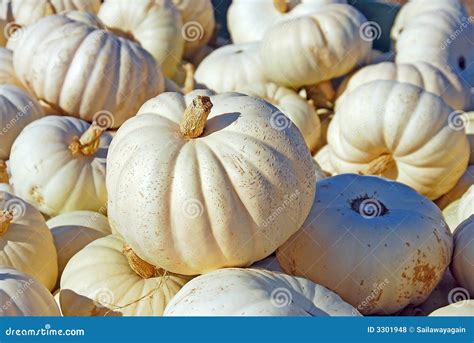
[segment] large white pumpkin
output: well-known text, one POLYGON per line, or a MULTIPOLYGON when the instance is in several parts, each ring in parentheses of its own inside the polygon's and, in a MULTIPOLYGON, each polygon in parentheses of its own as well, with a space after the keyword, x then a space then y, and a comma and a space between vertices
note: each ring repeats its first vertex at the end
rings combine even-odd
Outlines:
POLYGON ((404 183, 431 199, 436 199, 453 188, 466 169, 469 157, 469 145, 464 131, 456 127, 452 115, 453 111, 441 98, 418 87, 409 84, 392 81, 374 81, 359 87, 346 95, 336 108, 336 113, 329 127, 327 140, 331 150, 331 162, 337 173, 349 172, 379 175, 404 183))
POLYGON ((324 5, 334 3, 347 3, 347 0, 295 0, 289 1, 273 0, 234 0, 228 10, 227 16, 228 27, 233 43, 241 43, 259 41, 263 38, 264 34, 274 23, 288 19, 298 15, 308 14, 324 5))
POLYGON ((453 248, 452 236, 438 207, 430 201, 403 184, 377 177, 351 174, 343 174, 324 179, 317 183, 317 192, 311 212, 300 230, 278 249, 277 256, 283 270, 290 274, 305 277, 334 291, 364 314, 394 314, 410 304, 417 305, 424 302, 441 279, 450 262, 453 248))
POLYGON ((196 71, 195 75, 195 79, 199 86, 207 88, 217 92, 221 92, 234 91, 246 85, 265 82, 267 80, 263 73, 262 67, 258 51, 258 43, 248 43, 244 44, 227 45, 217 49, 211 53, 201 62, 196 71))
POLYGON ((70 260, 65 269, 61 281, 60 302, 62 311, 65 316, 116 315, 129 316, 161 316, 168 302, 188 280, 188 277, 172 274, 152 266, 137 257, 134 253, 119 236, 110 235, 92 242, 79 252, 70 260))
POLYGON ((364 84, 378 80, 392 80, 412 84, 437 95, 443 98, 448 105, 455 109, 461 110, 467 108, 470 102, 470 90, 460 78, 460 77, 447 68, 437 67, 425 62, 416 62, 409 64, 397 64, 390 62, 385 62, 368 66, 361 69, 352 76, 346 86, 345 92, 349 92, 364 84))
POLYGON ((198 277, 192 280, 182 288, 170 302, 166 308, 164 315, 169 316, 360 316, 359 312, 353 307, 345 302, 336 294, 323 287, 303 278, 294 277, 281 273, 258 269, 250 269, 229 268, 215 271, 198 277))
POLYGON ((109 221, 142 259, 172 272, 183 274, 198 274, 229 266, 246 266, 269 255, 298 229, 308 214, 315 191, 315 169, 312 159, 301 134, 295 126, 281 125, 281 112, 263 100, 236 93, 226 93, 209 97, 199 96, 194 92, 184 97, 177 93, 165 93, 145 103, 135 117, 127 121, 118 131, 112 142, 108 158, 107 186, 109 194, 109 221))
POLYGON ((458 226, 454 233, 454 249, 451 270, 455 278, 460 285, 462 287, 468 291, 471 297, 474 297, 474 214, 473 214, 458 226))
POLYGON ((137 42, 155 58, 162 68, 164 73, 168 78, 174 75, 183 55, 185 39, 185 33, 182 26, 182 20, 178 10, 171 0, 106 0, 101 7, 98 16, 110 30, 121 36, 133 41, 137 42))
POLYGON ((60 312, 52 295, 47 288, 34 278, 15 269, 6 267, 0 267, 0 317, 5 316, 60 316, 60 312))
MULTIPOLYGON (((287 122, 281 125, 290 125, 294 124, 301 132, 310 151, 314 154, 321 138, 321 125, 320 120, 312 104, 301 97, 296 92, 291 89, 279 86, 273 83, 252 83, 245 86, 237 87, 236 90, 241 93, 261 98, 269 102, 280 110, 284 115, 288 117, 287 122)), ((285 121, 285 118, 281 117, 282 121, 285 121)))
POLYGON ((111 230, 107 218, 99 212, 87 211, 75 211, 61 214, 48 220, 47 224, 52 233, 58 257, 58 262, 59 272, 58 283, 64 269, 69 260, 78 252, 91 242, 97 239, 111 234, 111 230))
POLYGON ((9 85, 0 85, 0 159, 5 160, 9 157, 11 148, 13 143, 24 127, 33 121, 43 117, 43 111, 36 99, 27 92, 17 87, 9 85))
POLYGON ((61 213, 82 210, 99 211, 107 205, 107 194, 105 182, 107 150, 112 138, 110 134, 96 124, 91 125, 84 121, 73 117, 47 116, 28 125, 22 132, 13 145, 10 161, 11 181, 16 194, 33 204, 42 212, 50 216, 54 216, 61 213))
POLYGON ((469 189, 463 195, 460 200, 459 205, 458 213, 458 217, 462 220, 466 219, 472 215, 474 215, 474 185, 473 185, 469 187, 469 189))
POLYGON ((361 31, 366 20, 364 16, 351 6, 343 4, 334 4, 321 7, 307 15, 293 18, 274 25, 266 32, 260 44, 260 55, 264 73, 266 77, 277 84, 294 88, 306 85, 311 85, 347 74, 360 62, 364 61, 371 50, 373 40, 365 38, 361 31))
POLYGON ((460 198, 464 195, 469 188, 474 185, 474 165, 470 165, 456 184, 450 191, 444 194, 434 202, 443 210, 447 207, 454 202, 458 201, 459 203, 460 198))
POLYGON ((79 117, 91 122, 106 113, 110 127, 117 127, 136 112, 143 102, 163 91, 164 87, 164 80, 159 67, 150 54, 136 44, 97 27, 71 19, 65 15, 56 15, 46 17, 25 28, 21 38, 16 42, 13 59, 18 78, 33 91, 37 98, 50 106, 58 113, 79 117))
POLYGON ((456 302, 432 312, 429 316, 439 317, 437 316, 446 317, 452 316, 455 317, 465 316, 472 317, 474 316, 474 300, 461 300, 463 301, 456 302))
POLYGON ((57 256, 52 236, 41 213, 28 203, 10 193, 6 192, 0 191, 0 265, 14 268, 31 275, 50 290, 54 289, 58 273, 57 256))

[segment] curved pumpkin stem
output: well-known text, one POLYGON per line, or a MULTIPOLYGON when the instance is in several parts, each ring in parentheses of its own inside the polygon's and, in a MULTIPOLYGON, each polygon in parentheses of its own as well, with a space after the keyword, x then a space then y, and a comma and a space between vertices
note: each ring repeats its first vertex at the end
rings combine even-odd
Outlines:
POLYGON ((75 155, 81 154, 85 156, 89 156, 95 154, 99 148, 100 144, 100 138, 102 134, 106 129, 94 122, 82 135, 79 139, 77 136, 73 138, 73 142, 69 146, 69 150, 75 155))
POLYGON ((364 175, 372 175, 377 176, 381 175, 387 170, 391 168, 395 163, 391 154, 383 154, 377 158, 369 163, 369 164, 366 168, 359 172, 359 174, 364 175))
POLYGON ((213 106, 212 102, 208 96, 197 96, 187 108, 184 112, 183 119, 180 124, 180 131, 183 136, 190 138, 196 138, 202 135, 204 131, 205 125, 208 117, 213 106))
POLYGON ((9 183, 9 177, 7 171, 7 166, 5 162, 6 161, 0 160, 0 183, 9 183))
POLYGON ((184 84, 182 88, 183 95, 184 94, 186 94, 194 90, 195 86, 195 78, 194 80, 195 69, 194 65, 191 63, 187 63, 183 65, 186 74, 184 84))
POLYGON ((288 2, 285 0, 273 0, 273 4, 276 10, 281 13, 287 13, 289 10, 288 2))
POLYGON ((7 231, 9 226, 13 219, 13 214, 6 210, 1 210, 0 213, 0 236, 1 236, 7 231))
POLYGON ((333 109, 336 96, 336 92, 331 82, 332 81, 325 81, 315 85, 305 86, 304 88, 306 92, 307 99, 312 102, 313 106, 317 109, 323 108, 328 109, 333 109))
POLYGON ((130 246, 126 245, 123 249, 123 252, 126 257, 131 268, 140 276, 145 279, 146 279, 160 275, 160 269, 154 266, 140 258, 133 250, 130 246))

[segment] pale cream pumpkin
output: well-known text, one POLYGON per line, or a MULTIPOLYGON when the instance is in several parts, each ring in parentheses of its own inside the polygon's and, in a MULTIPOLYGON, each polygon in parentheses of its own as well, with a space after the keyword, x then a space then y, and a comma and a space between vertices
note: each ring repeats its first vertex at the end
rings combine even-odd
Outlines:
POLYGON ((448 268, 445 273, 441 280, 427 299, 421 304, 417 306, 410 305, 397 314, 401 316, 426 316, 438 309, 445 306, 449 305, 452 299, 454 292, 458 291, 459 285, 454 278, 449 268, 448 268))
POLYGON ((260 45, 260 55, 264 73, 266 77, 277 84, 294 88, 307 85, 312 85, 344 75, 351 71, 358 63, 364 61, 371 50, 372 40, 366 39, 360 31, 367 19, 352 6, 341 4, 333 4, 324 6, 308 15, 293 18, 274 25, 266 32, 260 45))
POLYGON ((286 123, 281 125, 289 125, 294 124, 301 132, 309 149, 313 153, 316 149, 321 137, 321 124, 318 116, 311 103, 301 98, 296 92, 291 89, 279 86, 273 83, 252 83, 245 86, 235 88, 235 90, 241 93, 261 98, 269 102, 276 107, 282 112, 281 120, 286 123))
POLYGON ((453 72, 448 69, 434 66, 425 62, 415 62, 411 64, 397 64, 390 62, 385 62, 362 68, 351 77, 345 89, 345 94, 353 90, 362 85, 378 80, 392 80, 411 84, 442 97, 445 102, 453 108, 458 110, 466 108, 469 104, 470 100, 470 91, 463 81, 453 72))
POLYGON ((471 297, 474 297, 474 213, 469 218, 462 222, 456 229, 454 233, 454 251, 451 266, 451 270, 455 278, 460 285, 462 287, 467 290, 471 297))
POLYGON ((195 75, 196 82, 201 86, 217 92, 221 92, 234 91, 239 88, 250 84, 266 82, 267 80, 263 73, 262 67, 258 51, 258 43, 248 43, 244 44, 227 45, 215 50, 206 57, 200 64, 196 70, 195 75))
POLYGON ((64 15, 55 15, 46 17, 25 28, 21 37, 16 43, 13 61, 18 78, 33 91, 36 97, 60 113, 79 117, 91 122, 101 111, 108 111, 111 117, 110 127, 118 127, 129 117, 133 115, 143 102, 164 90, 164 80, 159 67, 149 53, 130 41, 85 23, 73 20, 64 15))
POLYGON ((453 188, 466 169, 469 157, 469 145, 463 130, 456 129, 451 123, 453 110, 439 97, 420 88, 409 84, 392 81, 374 81, 359 87, 346 95, 336 108, 336 113, 329 127, 327 140, 331 150, 331 163, 337 173, 351 172, 372 175, 380 175, 406 184, 431 199, 436 199, 453 188))
POLYGON ((423 61, 442 66, 447 65, 471 85, 474 85, 474 50, 472 46, 474 39, 474 24, 459 1, 425 0, 411 3, 404 7, 399 16, 401 17, 394 26, 392 37, 396 38, 396 63, 411 63, 417 61, 423 61))
POLYGON ((32 277, 15 269, 6 267, 0 267, 0 317, 5 316, 60 316, 60 311, 52 295, 45 286, 32 277))
POLYGON ((184 50, 184 57, 188 59, 193 57, 197 52, 209 42, 214 33, 215 26, 215 22, 213 6, 211 0, 173 0, 173 2, 178 9, 181 15, 183 27, 182 28, 182 35, 185 41, 184 50))
POLYGON ((263 100, 236 93, 226 93, 208 97, 193 92, 184 97, 177 93, 165 93, 145 103, 134 118, 127 121, 118 131, 112 143, 108 158, 107 187, 109 194, 109 220, 112 227, 120 233, 139 256, 148 262, 172 272, 190 275, 208 272, 222 267, 247 266, 269 255, 298 229, 308 214, 315 191, 315 169, 312 159, 301 134, 295 126, 279 126, 278 110, 263 100))
POLYGON ((167 303, 190 278, 172 274, 151 265, 138 258, 134 253, 119 236, 110 235, 94 241, 72 257, 65 269, 61 281, 60 301, 62 313, 66 316, 88 316, 92 315, 101 316, 105 315, 118 316, 161 316, 167 303))
POLYGON ((88 244, 95 240, 111 234, 111 230, 107 218, 99 212, 87 211, 76 211, 61 214, 48 220, 47 224, 52 233, 58 257, 58 266, 59 270, 58 281, 58 285, 63 271, 66 265, 71 258, 88 244))
POLYGON ((228 27, 233 43, 243 43, 257 41, 261 40, 267 30, 275 23, 295 16, 308 14, 327 4, 336 3, 347 3, 347 0, 295 0, 291 1, 273 0, 234 0, 228 10, 227 17, 228 27))
POLYGON ((11 50, 4 48, 0 48, 0 84, 9 84, 15 86, 19 88, 24 88, 23 84, 19 81, 16 75, 15 71, 13 67, 13 54, 11 50))
POLYGON ((35 98, 27 92, 17 87, 9 85, 0 85, 0 155, 0 159, 6 160, 9 157, 11 148, 13 143, 24 127, 33 121, 43 117, 43 110, 35 98))
POLYGON ((303 278, 294 277, 281 273, 258 269, 252 269, 226 268, 196 277, 183 287, 169 303, 166 308, 164 315, 169 316, 360 316, 359 312, 353 307, 344 301, 336 294, 323 287, 303 278))
POLYGON ((112 138, 108 132, 97 124, 91 125, 84 121, 73 117, 48 116, 32 123, 24 129, 13 145, 10 161, 11 180, 15 193, 38 208, 42 212, 52 216, 62 213, 81 210, 100 211, 107 203, 107 194, 105 182, 107 150, 112 138))
POLYGON ((319 164, 323 171, 331 175, 333 175, 337 174, 333 167, 331 163, 331 153, 329 145, 326 145, 320 149, 314 157, 314 160, 319 164))
POLYGON ((101 2, 100 0, 11 0, 2 5, 4 6, 8 6, 8 11, 11 16, 9 19, 14 21, 18 25, 24 26, 33 24, 43 17, 67 11, 77 10, 94 13, 98 12, 101 2))
POLYGON ((474 214, 474 185, 470 186, 468 190, 463 195, 460 200, 459 205, 458 212, 458 216, 460 219, 462 221, 468 218, 472 215, 474 214))
POLYGON ((0 265, 14 268, 19 270, 32 276, 44 285, 50 290, 54 289, 58 273, 57 256, 52 236, 40 212, 28 203, 10 193, 6 192, 0 191, 0 246, 2 247, 0 251, 0 265))
POLYGON ((314 282, 322 285, 335 292, 365 315, 377 314, 382 315, 396 313, 410 304, 418 305, 424 302, 441 279, 450 262, 453 248, 452 236, 443 218, 440 210, 430 201, 417 193, 411 188, 399 183, 378 177, 349 174, 342 174, 318 181, 316 195, 311 212, 300 230, 278 249, 277 256, 284 271, 293 275, 306 277, 314 282))
POLYGON ((161 66, 164 73, 167 77, 172 77, 175 73, 178 66, 182 58, 185 42, 182 30, 183 26, 182 20, 178 10, 171 0, 106 0, 102 5, 98 15, 108 28, 117 34, 133 41, 137 42, 155 58, 161 66))
POLYGON ((474 186, 474 165, 470 165, 466 170, 462 176, 451 190, 440 197, 435 202, 439 208, 443 210, 448 207, 452 203, 460 200, 460 199, 473 184, 474 186))
POLYGON ((445 317, 452 316, 456 317, 463 316, 467 316, 471 317, 474 316, 474 300, 462 300, 439 309, 431 313, 429 316, 438 316, 445 317))

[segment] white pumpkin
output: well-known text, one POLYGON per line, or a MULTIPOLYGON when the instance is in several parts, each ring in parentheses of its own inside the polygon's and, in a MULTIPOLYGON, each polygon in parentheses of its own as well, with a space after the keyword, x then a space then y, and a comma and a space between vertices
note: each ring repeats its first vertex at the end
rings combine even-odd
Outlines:
POLYGON ((306 0, 286 1, 276 0, 272 1, 268 0, 233 0, 228 10, 227 17, 228 27, 233 43, 244 43, 262 40, 265 32, 275 23, 299 15, 303 15, 311 12, 326 4, 337 3, 347 3, 347 0, 306 0))
POLYGON ((183 25, 182 29, 182 34, 185 41, 184 50, 184 57, 189 59, 193 57, 197 52, 209 42, 214 33, 215 27, 215 22, 213 6, 211 0, 173 0, 173 2, 178 9, 181 15, 183 25))
POLYGON ((43 111, 36 99, 27 92, 17 87, 9 85, 0 85, 0 159, 5 160, 9 157, 11 148, 13 143, 24 127, 33 121, 43 117, 43 111))
POLYGON ((279 86, 273 83, 251 83, 246 86, 238 87, 235 90, 241 93, 261 98, 267 101, 279 109, 287 118, 281 117, 282 125, 290 125, 294 124, 301 132, 310 151, 314 153, 321 137, 321 124, 318 116, 311 103, 301 98, 296 92, 291 89, 279 86))
POLYGON ((32 277, 15 269, 6 267, 0 267, 0 317, 7 316, 60 316, 60 312, 56 304, 52 295, 45 286, 32 277))
POLYGON ((145 103, 134 118, 127 121, 118 131, 112 143, 108 158, 107 187, 109 194, 109 220, 112 227, 120 233, 139 256, 148 262, 172 272, 189 275, 204 273, 223 267, 246 266, 269 255, 298 229, 308 214, 315 191, 315 169, 311 156, 299 131, 294 125, 280 127, 278 118, 281 114, 277 109, 263 100, 236 93, 226 93, 209 97, 193 92, 184 97, 177 93, 165 93, 145 103))
POLYGON ((396 58, 396 63, 411 63, 417 61, 423 61, 438 65, 447 65, 466 80, 469 85, 474 85, 474 50, 472 46, 474 39, 474 27, 473 22, 459 1, 425 0, 409 4, 401 13, 400 24, 396 24, 393 30, 399 32, 395 48, 397 53, 396 58))
POLYGON ((13 59, 18 78, 33 91, 37 98, 49 105, 58 113, 79 117, 91 122, 103 112, 108 112, 109 127, 118 127, 129 117, 133 115, 143 102, 164 90, 164 80, 160 70, 151 55, 134 43, 101 29, 69 18, 65 15, 55 15, 46 17, 24 29, 24 33, 16 43, 13 59))
POLYGON ((463 195, 460 200, 459 205, 458 212, 458 216, 460 219, 462 221, 468 218, 472 215, 474 215, 474 185, 470 186, 468 190, 463 195))
POLYGON ((439 97, 420 88, 409 84, 392 81, 374 81, 359 87, 346 95, 336 108, 336 113, 329 127, 327 140, 331 150, 331 163, 337 173, 352 172, 383 176, 407 184, 423 195, 431 199, 436 199, 454 187, 466 169, 469 156, 469 145, 463 130, 458 130, 451 124, 453 110, 439 97))
POLYGON ((169 303, 166 308, 164 315, 169 316, 352 316, 360 316, 357 310, 345 302, 336 294, 323 287, 303 278, 294 277, 281 273, 258 269, 227 268, 196 277, 183 287, 169 303))
POLYGON ((258 43, 247 43, 243 44, 227 45, 215 50, 206 57, 200 64, 196 70, 195 75, 195 79, 200 87, 204 87, 212 90, 216 92, 223 92, 234 91, 241 87, 251 84, 266 82, 258 52, 258 43))
POLYGON ((11 16, 11 19, 15 21, 16 24, 23 26, 30 25, 36 22, 43 17, 67 11, 77 10, 94 13, 98 12, 101 2, 100 0, 22 0, 12 0, 5 3, 4 6, 8 6, 8 10, 11 16))
POLYGON ((359 32, 367 19, 352 6, 341 4, 332 4, 320 8, 308 15, 293 18, 274 25, 266 32, 260 45, 260 55, 264 73, 268 79, 280 85, 295 88, 307 85, 312 85, 344 75, 349 72, 371 52, 372 41, 359 32))
POLYGON ((185 37, 184 32, 182 32, 182 20, 178 10, 171 0, 105 0, 101 7, 98 16, 111 31, 130 40, 137 42, 154 57, 161 66, 166 77, 172 77, 181 61, 184 49, 185 37))
POLYGON ((459 285, 454 278, 449 268, 448 268, 445 273, 441 280, 427 299, 421 304, 417 306, 410 305, 397 314, 401 316, 426 316, 433 312, 433 311, 445 306, 449 305, 453 297, 453 294, 459 290, 459 285))
POLYGON ((454 202, 459 200, 462 196, 474 183, 474 165, 470 165, 466 170, 462 176, 458 181, 454 187, 449 191, 436 200, 435 202, 439 208, 443 210, 447 207, 454 202))
POLYGON ((75 211, 61 214, 48 220, 47 224, 52 233, 58 257, 59 276, 58 281, 61 277, 63 271, 66 265, 71 258, 88 244, 95 240, 111 234, 111 230, 107 218, 99 212, 87 211, 75 211))
POLYGON ((451 266, 451 270, 455 278, 460 285, 462 287, 467 290, 471 297, 474 297, 474 214, 473 214, 458 226, 454 233, 454 251, 451 266))
POLYGON ((57 256, 52 236, 41 213, 28 203, 10 193, 6 192, 0 191, 0 246, 2 247, 0 251, 0 265, 14 268, 31 275, 50 290, 54 289, 58 273, 57 256))
POLYGON ((345 94, 353 90, 362 85, 378 80, 392 80, 411 84, 442 97, 448 105, 455 109, 464 109, 469 105, 470 99, 470 91, 456 74, 447 68, 442 68, 434 66, 425 62, 417 62, 410 64, 397 64, 390 62, 385 62, 362 68, 351 77, 345 89, 345 94))
POLYGON ((15 86, 19 88, 24 88, 24 87, 17 77, 15 71, 13 67, 13 54, 11 50, 4 48, 0 48, 0 84, 9 84, 15 86))
POLYGON ((440 210, 430 201, 403 184, 377 177, 352 174, 342 174, 318 181, 316 195, 311 212, 300 230, 278 249, 277 256, 284 271, 293 275, 305 277, 334 291, 365 315, 377 314, 382 315, 396 313, 410 304, 417 305, 424 302, 439 282, 450 262, 453 248, 452 236, 443 218, 440 210))
POLYGON ((65 269, 61 281, 60 301, 62 313, 66 316, 90 315, 155 316, 161 316, 168 302, 188 280, 188 277, 172 274, 156 268, 137 257, 134 253, 119 236, 110 235, 94 241, 72 257, 65 269))
POLYGON ((107 203, 107 194, 105 182, 107 150, 112 138, 108 132, 97 124, 91 125, 84 121, 73 117, 47 116, 28 125, 22 132, 13 145, 10 161, 11 181, 16 194, 33 204, 42 212, 50 216, 54 216, 62 213, 81 210, 100 211, 107 203))
POLYGON ((334 175, 337 174, 334 168, 331 163, 331 153, 329 145, 326 145, 320 149, 316 154, 313 159, 321 166, 322 170, 330 175, 334 175))
POLYGON ((432 312, 429 316, 433 316, 437 317, 439 316, 444 317, 455 316, 453 317, 467 316, 471 317, 474 316, 474 300, 461 300, 463 301, 456 302, 432 312))

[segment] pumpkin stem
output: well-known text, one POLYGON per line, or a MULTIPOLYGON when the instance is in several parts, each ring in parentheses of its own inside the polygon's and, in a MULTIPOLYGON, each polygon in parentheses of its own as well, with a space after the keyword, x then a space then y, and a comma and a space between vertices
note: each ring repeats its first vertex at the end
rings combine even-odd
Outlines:
POLYGON ((288 4, 286 0, 273 0, 273 4, 276 10, 281 13, 287 13, 289 9, 289 8, 288 4))
POLYGON ((196 138, 202 135, 204 130, 208 115, 209 115, 213 105, 208 96, 198 96, 193 99, 192 103, 188 106, 184 112, 183 119, 180 125, 180 131, 183 136, 190 138, 196 138))
POLYGON ((123 249, 123 252, 126 257, 131 268, 140 276, 145 279, 146 279, 160 275, 160 270, 142 259, 136 254, 130 246, 126 245, 123 249))
POLYGON ((316 85, 304 86, 307 95, 307 99, 311 101, 315 108, 333 109, 336 96, 336 92, 331 82, 332 81, 325 81, 316 85))
POLYGON ((183 93, 186 94, 194 90, 195 86, 195 78, 194 80, 195 69, 194 65, 191 63, 185 63, 183 67, 186 73, 184 84, 182 90, 183 93))
POLYGON ((95 122, 82 134, 80 138, 76 136, 73 138, 73 142, 69 146, 69 150, 75 155, 81 154, 85 156, 89 156, 95 154, 99 148, 100 142, 100 138, 105 129, 106 128, 102 127, 95 122))
POLYGON ((389 169, 393 166, 395 162, 390 154, 382 154, 382 155, 370 162, 368 166, 364 169, 359 172, 359 174, 364 175, 382 175, 385 171, 389 169))
POLYGON ((9 183, 9 177, 7 171, 7 166, 5 162, 6 161, 0 160, 0 183, 9 183))
POLYGON ((7 230, 9 226, 13 219, 13 216, 9 211, 5 210, 1 210, 0 213, 0 236, 2 236, 7 230))

